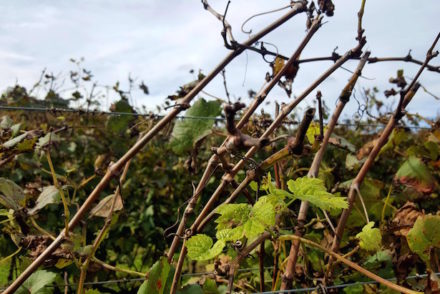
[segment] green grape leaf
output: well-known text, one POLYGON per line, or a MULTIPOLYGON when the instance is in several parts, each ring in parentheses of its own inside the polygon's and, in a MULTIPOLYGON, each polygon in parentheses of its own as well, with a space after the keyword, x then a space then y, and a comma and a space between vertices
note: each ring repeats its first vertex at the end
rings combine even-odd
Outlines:
POLYGON ((253 191, 257 192, 258 190, 258 183, 255 181, 251 181, 249 185, 249 186, 253 191))
POLYGON ((38 293, 40 294, 45 293, 49 293, 53 292, 46 289, 45 290, 45 286, 52 283, 55 279, 57 275, 56 273, 51 272, 44 270, 41 270, 34 272, 23 284, 17 291, 16 293, 20 294, 31 293, 33 294, 38 293))
POLYGON ((206 294, 220 294, 219 290, 218 289, 216 281, 213 279, 209 279, 207 277, 203 285, 203 293, 206 294))
POLYGON ((425 215, 423 216, 419 216, 414 224, 413 228, 408 232, 407 237, 408 244, 410 248, 413 252, 417 254, 425 261, 429 261, 429 251, 431 247, 440 248, 440 216, 436 215, 425 215))
POLYGON ((8 129, 13 125, 13 121, 10 117, 6 116, 2 116, 2 119, 0 123, 0 129, 8 129))
POLYGON ((229 241, 233 241, 241 239, 244 235, 244 228, 241 224, 240 226, 233 228, 229 228, 218 230, 216 234, 216 238, 219 240, 222 240, 226 242, 229 241))
POLYGON ((47 146, 52 142, 58 142, 61 140, 60 136, 53 132, 49 132, 44 136, 39 139, 36 147, 39 149, 43 148, 47 146))
POLYGON ((420 159, 414 156, 410 156, 402 165, 397 172, 395 176, 395 179, 402 184, 406 185, 413 188, 417 191, 421 193, 431 193, 435 186, 435 182, 427 167, 425 165, 420 159))
POLYGON ((374 224, 374 222, 369 222, 368 224, 364 226, 361 232, 356 235, 356 238, 360 239, 359 240, 359 244, 360 248, 361 248, 368 251, 376 251, 380 250, 382 242, 382 238, 381 234, 380 229, 376 228, 373 228, 374 224))
POLYGON ((8 149, 12 148, 25 139, 27 135, 27 132, 26 132, 22 134, 13 138, 2 144, 2 147, 6 149, 8 149))
POLYGON ((191 259, 200 261, 213 259, 220 254, 225 246, 225 242, 222 240, 218 240, 213 246, 213 242, 212 238, 204 234, 193 235, 186 243, 186 246, 188 251, 188 255, 191 259))
POLYGON ((21 126, 21 123, 17 123, 17 124, 12 125, 10 128, 12 132, 12 136, 16 136, 20 130, 21 126))
POLYGON ((317 178, 302 177, 295 180, 289 180, 287 183, 289 191, 293 193, 293 195, 289 193, 284 194, 290 198, 299 199, 303 201, 307 201, 316 206, 324 210, 335 210, 347 208, 348 206, 346 198, 342 197, 338 197, 331 194, 332 193, 327 192, 322 180, 317 178))
POLYGON ((215 117, 221 114, 221 101, 207 101, 202 98, 194 103, 186 112, 185 116, 194 117, 195 119, 189 119, 177 121, 172 131, 170 145, 172 149, 176 154, 181 155, 192 149, 194 143, 205 137, 211 133, 211 129, 215 121, 214 119, 196 119, 198 117, 215 117))
POLYGON ((26 139, 20 142, 16 145, 15 149, 20 152, 24 152, 29 151, 34 149, 35 144, 37 141, 37 137, 31 137, 33 138, 26 139))
POLYGON ((276 189, 275 186, 272 181, 271 175, 269 172, 267 176, 263 178, 260 188, 265 191, 269 191, 267 192, 271 193, 276 189))
POLYGON ((274 203, 278 201, 276 197, 272 195, 260 197, 253 207, 246 204, 224 204, 217 209, 217 213, 222 214, 216 221, 218 223, 216 236, 218 240, 229 241, 235 241, 245 236, 248 238, 253 238, 264 232, 269 227, 275 225, 275 217, 276 211, 274 203))
POLYGON ((51 186, 44 187, 42 192, 41 193, 38 197, 36 203, 34 207, 28 210, 29 215, 33 215, 46 206, 50 204, 56 203, 60 201, 60 195, 59 191, 55 186, 51 185, 51 186))
MULTIPOLYGON (((356 151, 356 147, 346 139, 342 137, 335 134, 332 134, 330 138, 329 139, 329 143, 339 147, 347 150, 353 153, 356 151)), ((325 129, 326 131, 326 128, 325 129)))
POLYGON ((220 230, 233 227, 234 226, 242 225, 244 223, 248 220, 251 210, 251 206, 247 204, 223 204, 216 209, 216 213, 220 214, 220 215, 215 222, 218 224, 216 229, 220 230))
POLYGON ((203 294, 205 293, 200 286, 201 285, 195 284, 190 284, 192 285, 187 285, 185 286, 181 289, 177 291, 177 294, 203 294))
POLYGON ((343 293, 350 294, 361 294, 365 293, 364 288, 365 287, 361 284, 354 284, 356 285, 351 285, 353 286, 343 288, 343 293))
POLYGON ((174 269, 168 262, 165 257, 161 257, 158 261, 154 263, 150 270, 148 274, 148 278, 141 286, 138 290, 137 294, 159 294, 170 293, 171 287, 172 282, 174 274, 174 269))
POLYGON ((17 210, 20 208, 23 203, 25 199, 25 197, 23 189, 14 182, 8 179, 4 178, 0 178, 0 204, 1 204, 10 209, 17 210))
POLYGON ((7 285, 8 283, 8 277, 11 263, 9 258, 6 260, 2 260, 0 263, 0 287, 3 287, 7 285))
POLYGON ((398 128, 394 129, 389 138, 387 142, 381 149, 379 153, 379 157, 380 156, 389 150, 393 150, 394 148, 407 141, 411 138, 410 137, 407 131, 403 128, 398 128))
MULTIPOLYGON (((128 128, 131 123, 135 120, 135 117, 131 115, 112 115, 108 117, 106 125, 107 130, 113 133, 118 134, 124 133, 128 128)), ((111 107, 112 112, 131 113, 135 112, 133 108, 130 105, 127 100, 121 99, 113 104, 111 107)))
POLYGON ((248 221, 243 225, 244 229, 244 235, 250 239, 255 237, 264 232, 266 228, 275 225, 275 209, 269 198, 265 196, 259 199, 252 208, 248 221))
POLYGON ((86 291, 85 289, 85 294, 99 294, 103 292, 101 292, 97 289, 87 289, 86 291))
POLYGON ((378 266, 382 266, 384 262, 385 263, 391 263, 392 261, 392 255, 390 250, 384 250, 376 252, 374 255, 369 256, 365 262, 364 261, 364 266, 371 268, 376 265, 378 266))
POLYGON ((348 153, 346 157, 345 165, 348 170, 358 170, 365 160, 365 159, 358 160, 356 156, 349 153, 348 153))

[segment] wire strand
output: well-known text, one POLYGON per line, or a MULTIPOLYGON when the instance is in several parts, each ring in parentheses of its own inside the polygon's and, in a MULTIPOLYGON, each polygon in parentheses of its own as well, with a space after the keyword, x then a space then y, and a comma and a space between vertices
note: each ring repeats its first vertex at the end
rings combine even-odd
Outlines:
MULTIPOLYGON (((128 112, 121 112, 99 111, 96 110, 88 111, 81 109, 59 108, 36 107, 14 106, 10 106, 0 105, 0 110, 7 111, 28 111, 32 112, 55 113, 72 113, 80 115, 90 115, 99 116, 103 115, 114 116, 127 116, 144 117, 154 119, 160 119, 166 116, 165 114, 144 113, 128 112)), ((176 116, 177 119, 204 120, 213 120, 217 122, 223 122, 227 120, 223 117, 192 116, 185 115, 183 116, 176 116)), ((381 123, 372 124, 374 123, 338 123, 337 126, 358 127, 382 127, 385 125, 381 123)), ((416 126, 402 126, 404 127, 412 129, 430 130, 430 127, 416 126)), ((296 121, 287 120, 283 121, 283 125, 296 125, 299 123, 296 121)), ((323 122, 326 124, 328 122, 323 122)))
MULTIPOLYGON (((128 279, 117 279, 101 281, 89 282, 85 282, 84 285, 99 285, 121 283, 136 282, 143 281, 147 280, 144 278, 132 278, 128 279)), ((290 289, 288 290, 281 290, 261 292, 253 292, 253 294, 264 294, 287 293, 298 293, 309 292, 317 290, 319 286, 315 287, 301 288, 290 289)), ((373 280, 368 281, 364 281, 347 283, 338 285, 334 285, 325 287, 327 289, 340 289, 353 286, 360 285, 367 285, 378 284, 378 282, 373 280)), ((190 273, 182 274, 182 277, 190 277, 207 275, 214 274, 213 272, 200 272, 196 273, 190 273)), ((424 274, 408 276, 405 280, 418 279, 427 278, 428 274, 424 274)), ((238 269, 238 272, 243 272, 256 271, 260 268, 244 268, 242 269, 238 269)), ((74 287, 78 286, 75 284, 65 284, 61 285, 58 285, 58 287, 74 287)), ((57 287, 53 285, 46 285, 45 288, 50 288, 57 287)), ((386 279, 386 280, 391 281, 397 280, 395 277, 386 279)), ((264 267, 265 270, 275 268, 271 266, 272 267, 264 267)), ((433 274, 437 275, 435 276, 440 276, 440 272, 438 272, 433 274)), ((0 288, 1 292, 7 288, 0 288)))

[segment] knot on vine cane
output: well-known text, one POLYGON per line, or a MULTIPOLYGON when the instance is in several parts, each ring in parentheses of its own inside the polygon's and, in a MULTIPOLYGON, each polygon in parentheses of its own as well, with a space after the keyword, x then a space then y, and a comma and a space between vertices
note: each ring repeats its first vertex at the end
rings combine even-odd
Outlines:
POLYGON ((189 228, 185 230, 184 234, 184 238, 186 239, 190 238, 193 234, 193 233, 192 229, 189 228))
POLYGON ((269 144, 270 140, 266 138, 262 139, 254 138, 246 134, 243 134, 236 126, 235 121, 235 117, 236 113, 245 107, 245 104, 238 102, 231 104, 227 104, 224 106, 224 110, 226 118, 226 128, 230 137, 225 145, 226 149, 230 152, 235 149, 239 149, 238 150, 256 146, 260 148, 265 146, 269 144))

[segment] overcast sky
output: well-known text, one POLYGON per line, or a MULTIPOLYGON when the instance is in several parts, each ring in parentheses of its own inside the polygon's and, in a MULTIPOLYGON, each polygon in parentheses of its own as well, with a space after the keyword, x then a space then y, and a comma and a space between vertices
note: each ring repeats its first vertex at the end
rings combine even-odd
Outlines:
MULTIPOLYGON (((145 97, 140 91, 134 92, 133 99, 137 106, 143 104, 152 109, 155 105, 163 103, 166 96, 173 93, 179 86, 192 80, 194 76, 189 73, 190 68, 208 73, 229 51, 224 48, 220 33, 222 27, 220 22, 204 10, 199 0, 170 0, 166 1, 138 0, 51 0, 18 0, 10 1, 2 0, 0 4, 2 15, 0 19, 0 91, 17 82, 29 88, 37 81, 44 67, 50 72, 67 74, 73 67, 68 59, 85 57, 84 66, 92 71, 99 84, 111 85, 119 79, 124 87, 129 74, 148 85, 151 94, 145 97)), ((411 48, 413 57, 423 60, 426 52, 440 28, 440 0, 367 0, 364 21, 364 25, 368 42, 365 48, 371 51, 374 57, 405 56, 411 48)), ((361 0, 335 0, 336 11, 333 17, 324 19, 325 24, 320 28, 302 54, 303 58, 329 55, 337 45, 338 53, 342 54, 355 45, 357 14, 361 0)), ((227 80, 232 96, 246 98, 248 89, 258 90, 264 82, 265 73, 270 69, 258 54, 250 52, 237 57, 226 69, 227 80)), ((236 40, 243 41, 248 37, 240 31, 241 23, 253 14, 281 7, 289 3, 285 0, 258 1, 232 0, 228 15, 236 40)), ((388 78, 395 75, 397 69, 404 68, 406 76, 413 76, 418 69, 416 65, 394 62, 367 65, 362 74, 372 80, 360 79, 357 88, 378 86, 381 91, 389 88, 388 78)), ((264 41, 276 44, 280 53, 290 56, 305 34, 305 14, 292 19, 276 31, 267 36, 264 41)), ((329 106, 333 106, 339 93, 351 74, 340 68, 319 87, 329 106)), ((293 93, 298 94, 329 66, 330 62, 303 64, 295 81, 293 93)), ((440 115, 440 102, 420 91, 408 109, 430 117, 440 115)), ((436 95, 440 95, 440 74, 425 71, 420 80, 424 86, 436 95)), ((253 19, 245 27, 256 32, 287 11, 282 11, 253 19)), ((206 87, 206 92, 225 98, 221 76, 206 87)), ((289 101, 283 91, 276 89, 269 96, 269 101, 289 101)), ((212 6, 219 11, 223 11, 227 1, 212 0, 212 6)), ((351 115, 357 104, 352 100, 344 113, 351 115)), ((351 69, 356 68, 356 61, 350 61, 344 67, 351 69)), ((431 62, 435 65, 440 64, 440 57, 431 62)), ((309 104, 314 96, 313 92, 307 100, 309 104)), ((104 101, 105 108, 112 101, 104 101)), ((270 111, 273 106, 264 106, 270 111)))

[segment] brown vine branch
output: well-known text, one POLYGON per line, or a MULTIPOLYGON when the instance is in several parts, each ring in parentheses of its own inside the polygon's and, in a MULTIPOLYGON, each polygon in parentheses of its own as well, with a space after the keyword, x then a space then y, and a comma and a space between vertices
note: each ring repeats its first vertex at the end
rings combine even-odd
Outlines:
MULTIPOLYGON (((260 92, 255 98, 236 126, 237 129, 241 129, 249 120, 251 116, 263 101, 269 92, 276 84, 288 68, 287 66, 291 65, 300 55, 302 51, 318 28, 320 23, 317 23, 314 29, 309 31, 305 38, 304 38, 291 58, 291 62, 288 61, 283 68, 260 92)), ((169 263, 172 259, 180 241, 180 236, 183 234, 188 216, 192 213, 197 202, 200 194, 202 191, 214 169, 218 159, 214 154, 210 159, 203 175, 194 193, 185 210, 184 214, 177 230, 175 238, 173 240, 167 255, 169 263)), ((291 15, 290 17, 306 10, 306 4, 303 2, 298 2, 293 7, 291 11, 285 16, 280 19, 286 18, 287 15, 291 15)), ((258 33, 252 38, 254 39, 262 33, 258 33)), ((222 145, 223 147, 228 139, 228 137, 222 145)), ((278 23, 279 21, 274 22, 278 23)))
POLYGON ((54 185, 58 190, 60 194, 63 205, 64 212, 65 226, 65 231, 68 232, 69 230, 69 223, 70 213, 65 195, 64 194, 63 187, 59 185, 59 184, 51 158, 49 149, 47 150, 46 151, 46 156, 47 160, 53 180, 54 185))
MULTIPOLYGON (((274 130, 278 128, 282 122, 293 109, 304 99, 323 81, 329 76, 347 60, 353 54, 357 54, 362 46, 360 43, 356 48, 350 50, 339 60, 332 66, 326 71, 315 81, 301 94, 293 101, 284 107, 279 115, 266 130, 260 138, 261 139, 267 138, 272 134, 274 130)), ((203 220, 210 210, 220 193, 223 189, 227 180, 230 175, 226 175, 217 189, 213 194, 208 202, 194 223, 191 229, 192 233, 195 233, 194 229, 198 227, 202 220, 203 220)), ((236 164, 232 170, 230 174, 234 175, 242 168, 246 160, 253 156, 257 152, 258 148, 257 146, 253 146, 246 154, 245 157, 236 164)))
MULTIPOLYGON (((370 52, 365 52, 354 73, 347 84, 342 91, 339 97, 339 101, 329 123, 327 131, 326 131, 320 148, 315 155, 307 176, 312 178, 316 178, 319 172, 319 168, 328 145, 330 137, 345 106, 349 100, 355 85, 370 54, 370 52)), ((283 276, 281 288, 283 290, 291 288, 299 252, 299 247, 300 243, 298 241, 294 241, 291 246, 288 259, 286 270, 283 276)), ((302 237, 304 232, 304 228, 309 204, 307 201, 302 201, 300 207, 297 220, 297 224, 295 228, 295 236, 302 237)))
MULTIPOLYGON (((70 230, 74 228, 88 211, 112 178, 120 172, 127 161, 134 157, 147 143, 166 126, 182 111, 186 108, 194 97, 219 73, 237 56, 241 54, 246 49, 241 47, 229 53, 207 76, 206 76, 185 96, 179 102, 182 106, 174 109, 167 115, 163 118, 126 152, 116 163, 109 167, 106 173, 69 223, 70 230)), ((58 236, 21 274, 4 292, 6 294, 14 292, 63 242, 67 233, 66 231, 62 231, 58 236)), ((295 15, 304 11, 306 4, 305 2, 298 2, 291 10, 255 35, 249 38, 244 44, 249 46, 253 44, 258 40, 284 23, 295 15)))
MULTIPOLYGON (((223 203, 226 204, 232 203, 246 188, 249 184, 252 181, 262 174, 266 170, 272 167, 273 165, 289 156, 301 156, 302 154, 303 148, 302 148, 306 133, 309 126, 314 116, 315 109, 311 108, 306 111, 298 129, 294 140, 288 140, 287 146, 282 149, 274 154, 270 156, 266 159, 255 169, 250 170, 246 173, 246 177, 223 203)), ((204 226, 211 221, 215 214, 212 210, 207 217, 203 220, 197 228, 198 232, 203 230, 204 226)))
POLYGON ((361 5, 361 7, 358 13, 358 25, 356 41, 357 39, 360 43, 362 39, 366 39, 365 38, 363 35, 364 31, 365 31, 362 27, 362 23, 364 12, 366 0, 362 0, 361 5))
MULTIPOLYGON (((413 58, 409 52, 406 56, 400 57, 371 57, 367 60, 369 64, 375 63, 386 62, 406 62, 413 63, 419 65, 423 65, 423 61, 418 60, 413 58)), ((327 61, 331 61, 335 62, 337 60, 341 57, 338 53, 334 52, 329 56, 316 57, 300 59, 297 62, 298 64, 316 62, 327 61)), ((262 49, 255 47, 247 47, 246 49, 256 52, 262 55, 262 56, 269 55, 281 58, 282 59, 287 60, 289 58, 277 52, 273 52, 266 49, 262 49)), ((428 64, 426 67, 429 71, 440 73, 440 65, 437 66, 428 64)), ((360 60, 360 56, 352 56, 349 60, 360 60)))
POLYGON ((319 123, 320 132, 319 135, 319 141, 322 141, 324 135, 323 118, 322 99, 322 95, 321 91, 317 91, 316 98, 318 102, 319 123))
MULTIPOLYGON (((345 227, 347 221, 353 207, 356 196, 356 190, 358 190, 362 183, 366 175, 383 146, 387 143, 388 139, 399 120, 403 117, 405 108, 410 102, 416 93, 420 86, 417 81, 425 67, 426 67, 430 60, 437 56, 439 53, 438 51, 434 52, 433 51, 440 37, 440 33, 439 33, 432 44, 432 46, 428 49, 425 60, 411 83, 406 90, 403 90, 401 94, 401 98, 394 114, 389 120, 387 125, 371 151, 366 161, 365 161, 355 179, 353 180, 348 193, 348 208, 343 210, 336 229, 336 233, 333 239, 331 250, 335 252, 339 251, 339 247, 345 227)), ((335 258, 330 258, 327 268, 325 277, 325 281, 328 281, 332 274, 332 264, 335 258)))
MULTIPOLYGON (((350 56, 360 54, 362 48, 365 43, 359 43, 356 47, 348 51, 316 80, 299 95, 296 99, 285 106, 282 110, 279 115, 266 130, 259 139, 266 139, 281 125, 283 121, 292 110, 304 99, 318 86, 336 70, 348 60, 350 56)), ((190 235, 197 233, 197 229, 200 224, 212 209, 214 204, 227 184, 237 172, 243 168, 245 161, 250 159, 258 150, 258 146, 254 146, 246 153, 245 157, 236 164, 229 174, 224 175, 221 182, 204 207, 189 230, 190 235)), ((172 293, 175 293, 177 286, 177 282, 181 273, 181 267, 183 264, 183 260, 187 253, 186 247, 183 246, 180 253, 179 258, 178 265, 176 269, 172 287, 172 293)), ((314 27, 321 18, 314 21, 310 30, 314 27)), ((282 71, 275 76, 277 77, 282 71)))
POLYGON ((419 294, 423 292, 414 291, 401 286, 391 282, 383 278, 378 276, 355 263, 340 255, 335 252, 324 247, 314 242, 295 235, 283 235, 279 237, 279 240, 290 240, 304 243, 308 245, 316 248, 321 250, 331 256, 335 259, 343 263, 357 271, 362 274, 391 289, 392 289, 401 293, 414 294, 419 294))
POLYGON ((77 293, 79 294, 83 293, 83 289, 85 280, 87 275, 87 271, 90 263, 94 256, 97 250, 104 238, 107 232, 110 227, 116 202, 122 197, 121 192, 122 185, 125 181, 129 166, 130 166, 131 160, 129 160, 125 165, 117 187, 112 200, 110 209, 103 226, 100 230, 92 245, 92 249, 90 253, 82 264, 80 270, 80 278, 78 284, 77 293))

